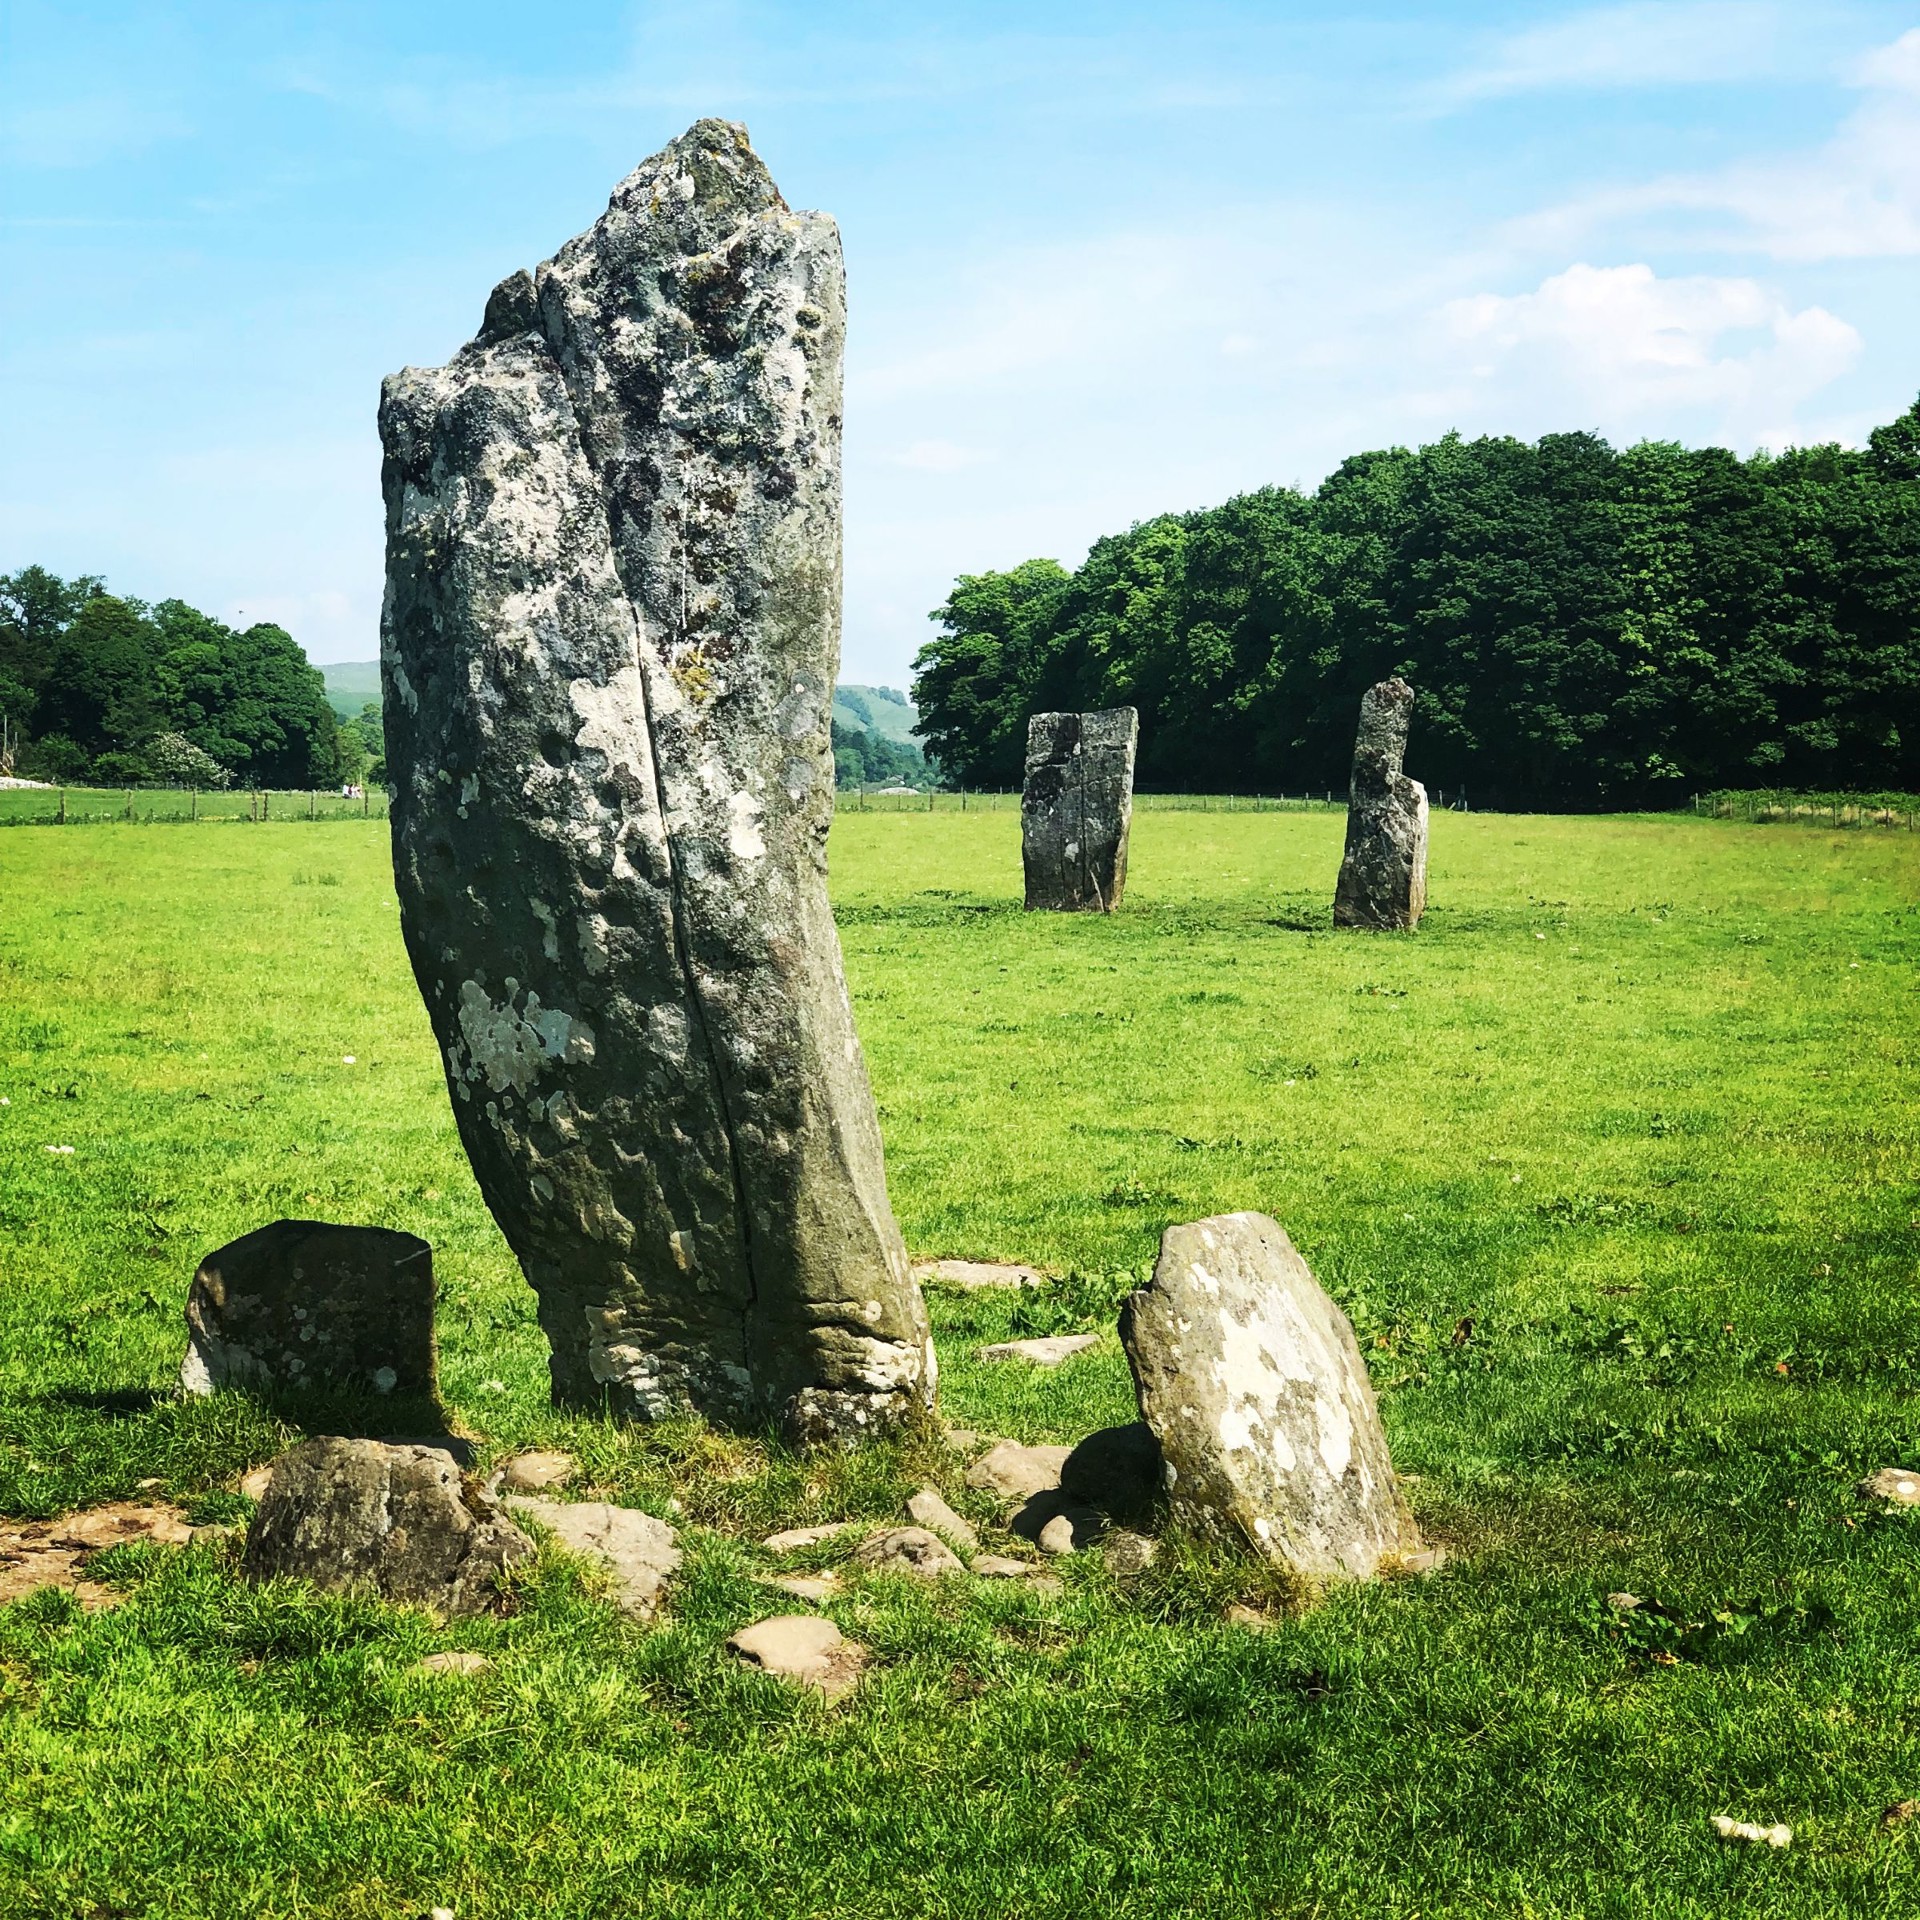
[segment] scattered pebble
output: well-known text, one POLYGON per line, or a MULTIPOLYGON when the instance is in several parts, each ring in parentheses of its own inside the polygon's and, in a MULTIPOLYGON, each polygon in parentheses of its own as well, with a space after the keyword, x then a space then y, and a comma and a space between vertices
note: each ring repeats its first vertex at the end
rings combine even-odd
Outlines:
POLYGON ((1920 1505, 1920 1473, 1905 1469, 1884 1468, 1858 1483, 1857 1492, 1862 1499, 1879 1499, 1895 1505, 1907 1506, 1920 1505))
POLYGON ((1223 1618, 1226 1624, 1237 1626, 1248 1631, 1263 1632, 1271 1630, 1276 1623, 1270 1616, 1256 1609, 1240 1603, 1233 1603, 1224 1610, 1223 1618))
POLYGON ((854 1691, 868 1659, 867 1648, 845 1639, 832 1621, 816 1615, 785 1615, 763 1620, 730 1637, 726 1646, 739 1658, 761 1670, 815 1690, 831 1703, 854 1691))
POLYGON ((506 1462, 500 1476, 500 1485, 506 1492, 539 1493, 563 1487, 573 1478, 577 1470, 577 1463, 572 1455, 563 1451, 532 1451, 515 1456, 506 1462))
POLYGON ((237 1490, 244 1496, 257 1502, 264 1498, 273 1476, 273 1465, 269 1463, 251 1470, 240 1479, 237 1490))
POLYGON ((349 1054, 341 1056, 341 1063, 349 1066, 357 1064, 356 1057, 349 1054))
POLYGON ((431 1675, 453 1674, 458 1675, 472 1675, 488 1670, 492 1664, 488 1657, 478 1652, 448 1650, 428 1655, 415 1664, 414 1671, 431 1675))
POLYGON ((1030 1563, 1002 1555, 985 1554, 974 1557, 969 1568, 977 1576, 989 1578, 1027 1578, 1038 1570, 1030 1563))
POLYGON ((818 1574, 771 1574, 754 1576, 758 1584, 813 1603, 824 1602, 841 1592, 841 1583, 837 1575, 826 1572, 818 1574))
POLYGON ((923 1284, 945 1285, 965 1290, 1000 1288, 1038 1287, 1045 1284, 1045 1276, 1032 1267, 1015 1263, 994 1263, 959 1260, 938 1260, 914 1266, 914 1276, 923 1284))
POLYGON ((1775 1849, 1785 1849, 1791 1845, 1793 1834, 1791 1826, 1785 1824, 1763 1825, 1734 1819, 1725 1815, 1714 1815, 1711 1822, 1719 1837, 1724 1840, 1765 1845, 1775 1849))
POLYGON ((999 1342, 979 1348, 978 1358, 991 1362, 1023 1360, 1042 1367, 1054 1368, 1073 1355, 1099 1344, 1098 1334, 1082 1334, 999 1342))
POLYGON ((1027 1446, 1008 1440, 999 1442, 973 1464, 966 1476, 968 1486, 1020 1500, 1059 1486, 1060 1472, 1072 1449, 1062 1446, 1027 1446))
POLYGON ((1880 1822, 1883 1828, 1893 1828, 1904 1824, 1920 1812, 1920 1800, 1906 1799, 1891 1804, 1881 1811, 1880 1822))
POLYGON ((820 1525, 788 1529, 769 1536, 760 1543, 763 1551, 778 1554, 812 1547, 850 1532, 864 1529, 869 1523, 850 1520, 820 1525))
POLYGON ((961 1551, 969 1554, 979 1549, 979 1538, 973 1525, 955 1512, 935 1488, 924 1487, 911 1496, 906 1504, 907 1515, 916 1525, 932 1530, 961 1551))
POLYGON ((980 1444, 981 1437, 979 1433, 973 1430, 962 1428, 947 1428, 944 1435, 945 1443, 952 1449, 962 1451, 970 1451, 980 1444))
POLYGON ((1077 1544, 1073 1519, 1068 1515, 1063 1513, 1053 1516, 1040 1530, 1037 1541, 1040 1550, 1051 1555, 1059 1556, 1073 1553, 1077 1544))
POLYGON ((71 1145, 47 1145, 42 1150, 55 1155, 70 1155, 75 1151, 71 1145))
POLYGON ((865 1570, 903 1572, 918 1578, 929 1579, 964 1570, 961 1560, 939 1536, 923 1527, 889 1529, 866 1540, 853 1555, 852 1564, 865 1570))
POLYGON ((1136 1532, 1121 1529, 1106 1536, 1102 1545, 1102 1558, 1107 1571, 1116 1577, 1125 1578, 1139 1574, 1151 1565, 1157 1554, 1157 1546, 1153 1540, 1136 1532))
POLYGON ((505 1384, 497 1379, 490 1379, 481 1383, 480 1391, 484 1392, 504 1394, 507 1390, 505 1384))
POLYGON ((1607 1606, 1618 1611, 1631 1611, 1639 1609, 1643 1604, 1641 1597, 1627 1591, 1613 1591, 1606 1596, 1607 1606))

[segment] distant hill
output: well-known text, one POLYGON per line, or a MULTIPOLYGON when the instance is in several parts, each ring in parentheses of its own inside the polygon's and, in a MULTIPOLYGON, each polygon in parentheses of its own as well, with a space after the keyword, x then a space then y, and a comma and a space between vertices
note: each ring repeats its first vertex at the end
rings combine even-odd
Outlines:
POLYGON ((379 704, 382 698, 379 664, 377 660, 368 662, 328 663, 319 665, 329 703, 340 718, 356 717, 368 703, 379 704))
MULTIPOLYGON (((919 748, 912 732, 919 716, 907 696, 891 688, 843 683, 836 689, 831 716, 845 732, 870 732, 896 744, 919 748)), ((328 701, 340 718, 356 717, 368 702, 378 704, 382 696, 378 661, 321 664, 328 701)))
POLYGON ((862 731, 871 730, 881 737, 903 745, 919 746, 912 733, 918 719, 917 711, 907 696, 891 688, 843 683, 836 689, 833 706, 833 718, 843 729, 862 731))

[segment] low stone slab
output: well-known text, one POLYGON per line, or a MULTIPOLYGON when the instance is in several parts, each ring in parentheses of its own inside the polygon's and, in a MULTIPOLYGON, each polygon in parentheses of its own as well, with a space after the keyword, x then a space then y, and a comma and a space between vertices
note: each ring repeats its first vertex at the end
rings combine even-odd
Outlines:
POLYGON ((936 1489, 927 1487, 917 1491, 906 1503, 907 1515, 917 1526, 931 1530, 945 1539, 963 1553, 971 1554, 979 1548, 978 1534, 971 1523, 954 1511, 936 1489))
POLYGON ((886 1530, 869 1538, 855 1551, 850 1564, 868 1572, 899 1571, 925 1580, 965 1570, 962 1561, 938 1535, 921 1526, 886 1530))
POLYGON ((783 1615, 759 1622, 733 1635, 727 1642, 728 1649, 749 1665, 817 1691, 830 1702, 843 1698, 856 1688, 868 1657, 866 1648, 845 1639, 833 1622, 817 1615, 783 1615))
POLYGON ((597 1562, 611 1573, 620 1610, 639 1617, 649 1617, 658 1609, 667 1584, 680 1565, 682 1558, 674 1529, 661 1520, 635 1510, 596 1502, 571 1503, 510 1494, 503 1503, 512 1511, 543 1526, 567 1549, 597 1562))
POLYGON ((1005 1341, 984 1346, 979 1350, 979 1359, 990 1362, 1021 1361, 1048 1368, 1057 1366, 1073 1355, 1098 1345, 1100 1336, 1096 1334, 1082 1334, 1005 1341))
POLYGON ((828 1572, 818 1574, 754 1575, 757 1584, 810 1602, 819 1603, 835 1596, 842 1590, 842 1584, 837 1575, 828 1572))
POLYGON ((284 1219, 246 1235, 207 1255, 195 1273, 185 1308, 189 1345, 180 1373, 183 1391, 204 1397, 225 1386, 259 1390, 326 1388, 433 1399, 438 1393, 431 1247, 423 1239, 387 1229, 284 1219))
POLYGON ((1107 1534, 1101 1543, 1102 1559, 1107 1571, 1118 1578, 1130 1578, 1146 1570, 1157 1556, 1157 1546, 1153 1540, 1136 1532, 1120 1530, 1107 1534))
POLYGON ((489 1670, 492 1664, 488 1657, 478 1652, 448 1650, 426 1656, 416 1663, 414 1670, 426 1675, 438 1676, 443 1675, 471 1676, 489 1670))
POLYGON ((1034 1268, 1022 1264, 978 1262, 963 1260, 941 1260, 918 1264, 913 1271, 922 1285, 945 1286, 967 1291, 1044 1286, 1047 1277, 1034 1268))
POLYGON ((499 1485, 505 1493, 540 1494, 566 1486, 577 1473, 577 1463, 572 1455, 563 1451, 530 1451, 513 1457, 506 1462, 499 1476, 499 1485))
POLYGON ((1167 1229, 1151 1283, 1127 1300, 1119 1322, 1145 1418, 1165 1454, 1167 1488, 1176 1514, 1194 1528, 1247 1543, 1264 1557, 1304 1575, 1371 1577, 1385 1560, 1419 1551, 1422 1544, 1403 1508, 1365 1365, 1347 1319, 1319 1286, 1282 1229, 1265 1215, 1239 1212, 1167 1229))
POLYGON ((439 1448, 330 1437, 311 1440, 279 1458, 248 1531, 243 1565, 248 1579, 300 1578, 329 1591, 371 1589, 390 1601, 425 1605, 447 1615, 481 1612, 496 1605, 500 1573, 533 1552, 532 1544, 479 1483, 464 1475, 449 1454, 439 1448))
POLYGON ((1031 1563, 1000 1555, 987 1554, 976 1556, 970 1564, 970 1571, 977 1576, 988 1578, 1025 1578, 1036 1574, 1039 1570, 1031 1563))
POLYGON ((764 1551, 777 1554, 809 1548, 851 1532, 870 1530, 872 1523, 850 1520, 784 1530, 769 1536, 760 1543, 764 1551))
POLYGON ((1072 1449, 1053 1445, 1028 1446, 1008 1440, 999 1442, 971 1466, 966 1476, 967 1485, 1011 1499, 1024 1499, 1059 1486, 1060 1473, 1072 1449))
POLYGON ((0 1525, 0 1606, 47 1587, 61 1587, 73 1594, 87 1612, 111 1608, 122 1596, 120 1591, 86 1578, 90 1556, 104 1548, 138 1541, 181 1547, 213 1529, 192 1529, 179 1510, 168 1505, 134 1502, 117 1502, 41 1521, 10 1521, 0 1525))

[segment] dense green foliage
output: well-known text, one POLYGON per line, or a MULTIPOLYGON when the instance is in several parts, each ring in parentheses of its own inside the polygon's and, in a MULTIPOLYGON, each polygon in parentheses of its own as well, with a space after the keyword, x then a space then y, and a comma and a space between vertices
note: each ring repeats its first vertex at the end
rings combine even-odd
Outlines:
POLYGON ((16 772, 64 782, 170 780, 215 785, 222 777, 253 786, 306 787, 330 783, 342 774, 338 729, 319 674, 284 629, 264 622, 238 631, 174 598, 152 605, 108 594, 97 576, 64 581, 36 565, 0 578, 0 710, 20 737, 16 772))
POLYGON ((1408 770, 1483 805, 1569 808, 1670 802, 1694 789, 1759 786, 1911 788, 1920 783, 1920 404, 1856 452, 1828 445, 1742 460, 1726 450, 1648 442, 1620 452, 1588 433, 1442 442, 1351 457, 1310 496, 1270 487, 1209 510, 1163 516, 1098 542, 1073 575, 1047 559, 961 580, 934 617, 941 632, 919 655, 914 689, 929 750, 958 782, 1017 787, 1030 712, 1131 704, 1141 709, 1140 781, 1151 788, 1292 792, 1345 786, 1359 699, 1367 684, 1400 672, 1419 694, 1408 770))
POLYGON ((749 1620, 805 1605, 758 1578, 846 1557, 844 1539, 778 1564, 755 1544, 776 1526, 890 1514, 925 1480, 990 1533, 1002 1516, 937 1444, 810 1459, 685 1426, 635 1430, 551 1410, 534 1304, 474 1186, 400 939, 383 824, 189 831, 16 829, 0 837, 0 1508, 36 1515, 121 1494, 196 1501, 281 1445, 284 1430, 243 1397, 180 1401, 181 1299, 202 1252, 279 1214, 362 1220, 420 1231, 434 1242, 443 1376, 452 1417, 483 1451, 563 1444, 585 1463, 577 1493, 674 1515, 688 1554, 661 1621, 628 1623, 550 1556, 502 1618, 463 1622, 239 1580, 231 1547, 113 1549, 92 1564, 126 1602, 85 1619, 54 1595, 0 1610, 0 1911, 29 1920, 392 1920, 446 1905, 464 1920, 1084 1920, 1721 1920, 1913 1916, 1920 1821, 1881 1813, 1920 1794, 1920 1513, 1880 1513, 1851 1484, 1883 1464, 1920 1465, 1915 997, 1920 838, 1700 820, 1436 818, 1433 908, 1417 937, 1334 936, 1327 920, 1343 825, 1337 813, 1140 813, 1126 909, 1110 918, 1022 913, 1017 812, 842 813, 831 842, 834 901, 885 1133, 892 1200, 917 1253, 1031 1259, 1073 1278, 1019 1297, 933 1294, 945 1417, 980 1432, 1068 1442, 1132 1409, 1111 1306, 1168 1221, 1253 1206, 1279 1217, 1359 1329, 1413 1504, 1453 1557, 1436 1579, 1343 1588, 1296 1610, 1251 1568, 1178 1543, 1132 1584, 1076 1554, 1053 1595, 1015 1582, 852 1575, 824 1610, 875 1655, 861 1692, 831 1714, 729 1661, 724 1638, 749 1620), (1055 1372, 980 1361, 983 1341, 1079 1326, 1105 1337, 1055 1372), (1786 1852, 1718 1843, 1716 1813, 1795 1827, 1786 1852), (453 1645, 492 1657, 479 1676, 421 1675, 418 1656, 453 1645), (1226 1623, 1228 1600, 1263 1609, 1264 1633, 1226 1623), (1620 1588, 1652 1603, 1628 1620, 1605 1603, 1620 1588))

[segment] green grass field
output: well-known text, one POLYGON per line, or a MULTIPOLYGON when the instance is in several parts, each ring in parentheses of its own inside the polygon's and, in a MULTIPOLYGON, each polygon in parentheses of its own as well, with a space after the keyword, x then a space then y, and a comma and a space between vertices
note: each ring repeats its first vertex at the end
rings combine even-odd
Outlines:
POLYGON ((1336 1590, 1259 1634, 1221 1623, 1226 1601, 1273 1602, 1257 1574, 1171 1542, 1146 1578, 1123 1586, 1082 1555, 1054 1597, 987 1583, 856 1582, 828 1610, 877 1657, 862 1693, 833 1714, 729 1663, 725 1635, 791 1603, 753 1584, 754 1537, 776 1523, 889 1512, 929 1472, 978 1520, 991 1517, 934 1442, 823 1462, 684 1428, 625 1431, 550 1412, 531 1300, 474 1191, 401 950, 381 823, 0 834, 0 1508, 42 1515, 160 1481, 189 1505, 278 1449, 286 1432, 243 1401, 174 1402, 183 1293, 201 1252, 283 1213, 390 1223, 431 1237, 441 1282, 443 1373, 453 1417, 494 1451, 540 1440, 573 1447, 597 1489, 680 1522, 689 1564, 665 1623, 626 1625, 562 1560, 543 1561, 506 1617, 438 1631, 421 1615, 238 1583, 224 1548, 114 1550, 123 1606, 88 1618, 53 1594, 0 1611, 0 1912, 30 1916, 248 1916, 397 1920, 443 1904, 464 1920, 711 1916, 1802 1916, 1920 1914, 1919 1826, 1881 1813, 1920 1794, 1920 1518, 1862 1507, 1852 1483, 1882 1464, 1920 1465, 1919 844, 1912 836, 1687 820, 1435 816, 1432 914, 1413 938, 1331 934, 1339 814, 1141 814, 1125 911, 1110 920, 1023 915, 1013 813, 848 814, 833 835, 834 888, 902 1226, 916 1253, 1034 1259, 1064 1276, 1038 1300, 935 1297, 947 1420, 1016 1438, 1071 1440, 1132 1413, 1111 1308, 1170 1220, 1253 1206, 1277 1216, 1357 1324, 1416 1511, 1454 1557, 1439 1577, 1336 1590), (1054 1375, 976 1363, 982 1340, 1087 1325, 1108 1338, 1054 1375), (1723 1846, 1708 1824, 1716 1812, 1795 1826, 1788 1852, 1723 1846), (482 1648, 495 1664, 475 1679, 419 1678, 411 1663, 436 1645, 482 1648), (1623 1628, 1604 1596, 1621 1587, 1662 1603, 1623 1628))

